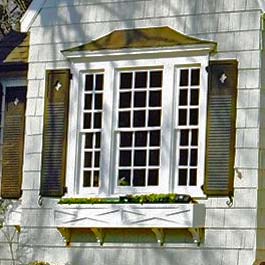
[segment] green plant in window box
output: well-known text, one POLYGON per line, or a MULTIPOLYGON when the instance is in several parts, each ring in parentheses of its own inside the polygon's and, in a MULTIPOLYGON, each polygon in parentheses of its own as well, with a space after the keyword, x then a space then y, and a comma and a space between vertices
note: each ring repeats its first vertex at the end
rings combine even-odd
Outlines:
POLYGON ((118 198, 64 198, 59 201, 59 204, 112 204, 127 204, 131 203, 135 204, 154 203, 192 203, 196 202, 188 195, 184 194, 150 194, 146 195, 129 195, 121 196, 118 198))

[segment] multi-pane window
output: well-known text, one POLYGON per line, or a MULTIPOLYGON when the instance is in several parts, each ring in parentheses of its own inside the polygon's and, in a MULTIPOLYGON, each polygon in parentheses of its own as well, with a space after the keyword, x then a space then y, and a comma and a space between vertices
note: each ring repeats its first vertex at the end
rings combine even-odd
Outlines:
POLYGON ((199 104, 200 82, 200 68, 183 68, 181 69, 177 69, 177 82, 176 87, 177 91, 176 110, 176 141, 177 147, 176 164, 177 186, 197 186, 198 162, 198 148, 199 126, 199 104))
POLYGON ((103 93, 103 85, 104 77, 102 73, 93 73, 85 75, 85 85, 83 89, 83 93, 82 128, 81 132, 82 158, 82 187, 99 187, 100 171, 101 137, 102 123, 102 115, 103 93))
POLYGON ((116 180, 118 186, 136 187, 159 186, 160 154, 161 114, 162 70, 139 70, 135 71, 119 72, 118 107, 117 136, 116 156, 117 154, 116 173, 116 180))

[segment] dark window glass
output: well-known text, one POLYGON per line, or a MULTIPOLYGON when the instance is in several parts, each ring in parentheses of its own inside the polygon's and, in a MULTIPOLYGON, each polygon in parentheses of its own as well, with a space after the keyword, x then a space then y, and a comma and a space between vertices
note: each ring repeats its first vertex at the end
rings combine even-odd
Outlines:
POLYGON ((101 128, 101 113, 94 113, 94 128, 101 128))
POLYGON ((146 92, 135 92, 134 97, 134 107, 145 107, 146 105, 146 92))
POLYGON ((181 186, 186 186, 187 184, 187 169, 179 169, 179 183, 177 183, 181 186))
POLYGON ((95 104, 94 109, 99 110, 103 109, 102 108, 102 94, 95 94, 95 99, 94 97, 95 101, 94 106, 95 104))
POLYGON ((119 107, 122 108, 130 108, 131 106, 131 92, 127 92, 123 93, 120 93, 120 98, 119 107))
POLYGON ((151 88, 156 87, 162 87, 162 71, 153 71, 151 72, 150 73, 150 86, 151 88))
POLYGON ((84 167, 89 168, 92 166, 92 152, 85 152, 85 156, 84 167))
POLYGON ((91 114, 89 113, 84 113, 84 124, 83 128, 86 129, 92 128, 91 127, 91 114))
POLYGON ((119 112, 119 127, 130 127, 130 112, 119 112))
POLYGON ((130 150, 126 151, 128 150, 122 150, 120 151, 119 166, 131 166, 131 152, 130 150))
POLYGON ((94 89, 99 90, 103 90, 103 74, 99 74, 97 75, 96 76, 96 88, 94 89))
POLYGON ((87 110, 91 110, 92 106, 92 95, 90 94, 86 94, 85 97, 85 104, 84 108, 87 110))
POLYGON ((101 133, 100 132, 96 132, 96 146, 94 147, 99 148, 100 148, 101 137, 101 133))
POLYGON ((181 149, 179 155, 180 155, 179 160, 179 165, 188 165, 188 150, 186 149, 181 149))
POLYGON ((135 75, 135 88, 146 88, 147 86, 147 72, 136 72, 135 75))
POLYGON ((188 79, 189 73, 187 69, 184 70, 184 69, 180 71, 180 86, 187 86, 188 84, 188 79))
POLYGON ((94 187, 98 187, 99 185, 99 171, 94 171, 93 185, 94 187))
POLYGON ((85 89, 86 91, 90 91, 93 90, 93 74, 89 75, 86 75, 86 80, 85 89))
POLYGON ((158 131, 151 131, 150 134, 150 146, 160 146, 160 131, 156 130, 158 131))
POLYGON ((132 145, 132 133, 130 132, 121 132, 120 135, 120 147, 131 147, 132 145))
POLYGON ((161 105, 161 91, 150 91, 149 100, 149 106, 152 107, 160 107, 161 105))
POLYGON ((132 87, 132 73, 121 73, 120 78, 120 88, 123 89, 128 89, 132 87))
POLYGON ((145 170, 134 170, 133 179, 133 186, 145 186, 145 170))
POLYGON ((93 133, 87 133, 85 136, 85 148, 92 148, 93 146, 92 147, 93 139, 93 133))
POLYGON ((142 146, 146 146, 147 144, 147 132, 145 131, 138 131, 140 132, 135 132, 135 146, 137 147, 142 146))
POLYGON ((134 127, 144 127, 145 125, 145 111, 134 111, 133 124, 134 127))
POLYGON ((189 143, 189 130, 185 129, 186 130, 181 130, 180 133, 180 146, 187 146, 189 143))
POLYGON ((161 111, 159 110, 149 110, 149 113, 148 126, 160 126, 161 115, 161 111))
POLYGON ((198 125, 198 109, 190 109, 190 125, 198 125))
POLYGON ((182 89, 180 90, 179 99, 179 105, 182 106, 186 106, 188 101, 187 100, 188 90, 184 89, 182 89))
POLYGON ((134 153, 134 166, 145 166, 146 164, 146 150, 135 150, 134 153))
POLYGON ((119 186, 130 186, 130 170, 119 170, 118 183, 119 186))
POLYGON ((187 110, 185 109, 180 109, 179 112, 179 122, 178 120, 179 125, 186 125, 187 123, 187 110))
POLYGON ((94 153, 94 167, 99 167, 100 161, 100 152, 98 151, 94 153))
POLYGON ((191 93, 190 105, 199 105, 199 90, 197 89, 193 89, 192 88, 191 93))
POLYGON ((83 174, 83 186, 86 187, 91 187, 91 171, 84 171, 83 174))
POLYGON ((198 185, 197 184, 197 169, 190 169, 190 178, 189 185, 194 186, 198 185))
POLYGON ((191 72, 191 83, 192 87, 194 85, 199 85, 200 77, 200 70, 198 69, 192 69, 191 72))
POLYGON ((155 186, 159 185, 158 180, 159 180, 158 175, 159 177, 158 173, 158 169, 151 169, 149 170, 148 171, 148 186, 155 186))
POLYGON ((191 145, 196 146, 198 145, 198 129, 193 129, 192 132, 192 136, 191 145))
POLYGON ((190 166, 196 166, 197 164, 197 149, 191 149, 190 164, 190 166))
POLYGON ((150 150, 149 153, 149 165, 152 166, 158 166, 159 164, 159 150, 150 150))

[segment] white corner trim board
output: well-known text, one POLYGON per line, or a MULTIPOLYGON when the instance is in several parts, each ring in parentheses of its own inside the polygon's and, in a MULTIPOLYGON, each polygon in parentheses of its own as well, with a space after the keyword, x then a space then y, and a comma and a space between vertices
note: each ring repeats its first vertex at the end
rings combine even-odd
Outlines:
POLYGON ((21 23, 21 32, 27 32, 36 18, 43 6, 46 1, 47 0, 33 0, 25 13, 22 17, 20 21, 21 23))

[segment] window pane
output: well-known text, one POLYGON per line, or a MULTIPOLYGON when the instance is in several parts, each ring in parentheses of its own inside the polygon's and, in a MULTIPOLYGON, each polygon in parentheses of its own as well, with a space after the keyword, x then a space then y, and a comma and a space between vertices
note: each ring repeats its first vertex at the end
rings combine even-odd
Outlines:
POLYGON ((118 177, 118 185, 121 186, 130 186, 130 170, 119 170, 118 177))
POLYGON ((95 94, 95 98, 94 109, 99 110, 103 109, 102 108, 102 94, 95 94))
POLYGON ((85 152, 85 156, 84 167, 89 168, 92 166, 92 152, 85 152))
POLYGON ((199 90, 197 89, 193 89, 192 88, 191 93, 190 105, 199 105, 199 90))
POLYGON ((154 166, 159 166, 159 150, 150 150, 149 153, 149 165, 154 166))
POLYGON ((133 181, 133 186, 145 186, 145 170, 134 170, 133 181))
POLYGON ((94 187, 98 187, 99 185, 99 171, 94 171, 93 186, 94 187))
POLYGON ((84 124, 83 128, 86 129, 92 128, 91 127, 91 114, 89 113, 85 113, 84 116, 84 124))
POLYGON ((186 106, 188 101, 187 102, 188 90, 184 89, 182 89, 180 90, 179 99, 179 105, 182 106, 186 106))
POLYGON ((83 187, 91 187, 91 171, 84 171, 83 174, 83 187))
POLYGON ((193 129, 192 132, 192 136, 191 145, 196 146, 198 145, 198 129, 193 129))
POLYGON ((149 113, 148 126, 160 126, 161 112, 160 110, 150 110, 149 113))
POLYGON ((134 155, 134 166, 145 166, 146 164, 146 150, 135 150, 134 155))
POLYGON ((145 111, 134 111, 134 115, 133 124, 134 127, 145 127, 145 111))
POLYGON ((99 167, 100 161, 100 152, 98 151, 94 153, 94 167, 99 167))
POLYGON ((188 84, 188 75, 189 73, 188 69, 184 69, 180 70, 180 86, 187 86, 188 84))
POLYGON ((135 132, 135 146, 137 147, 142 146, 146 146, 147 144, 147 132, 145 131, 138 131, 140 132, 135 132))
POLYGON ((198 69, 192 69, 191 72, 191 83, 192 87, 194 85, 199 85, 200 74, 200 70, 198 69))
POLYGON ((158 183, 159 178, 158 178, 159 176, 158 171, 160 170, 156 169, 150 169, 148 172, 148 185, 152 186, 156 186, 160 183, 158 183))
POLYGON ((161 105, 161 91, 150 91, 149 100, 149 106, 152 107, 160 107, 161 105))
POLYGON ((181 186, 184 186, 182 185, 186 186, 187 184, 187 169, 179 169, 179 183, 177 183, 181 186))
POLYGON ((180 150, 179 165, 188 165, 188 151, 187 149, 184 149, 180 150))
POLYGON ((162 87, 162 71, 153 71, 151 72, 150 73, 150 86, 151 88, 156 87, 162 87))
POLYGON ((132 73, 121 73, 120 78, 120 88, 123 89, 128 89, 132 87, 132 73))
POLYGON ((123 93, 120 93, 120 97, 119 106, 121 108, 130 108, 131 106, 131 92, 127 92, 123 93))
POLYGON ((99 74, 97 75, 96 76, 96 88, 94 89, 99 90, 103 90, 103 74, 99 74))
POLYGON ((130 112, 119 112, 119 127, 130 127, 130 112))
POLYGON ((86 91, 90 91, 93 90, 93 74, 89 75, 86 75, 85 89, 86 91))
POLYGON ((190 165, 191 166, 196 166, 197 164, 197 149, 191 149, 190 165))
POLYGON ((94 113, 94 128, 101 128, 101 113, 94 113))
POLYGON ((135 92, 134 97, 134 107, 145 107, 146 105, 146 92, 135 92))
POLYGON ((131 151, 129 150, 127 151, 121 150, 120 153, 119 166, 131 166, 131 151))
POLYGON ((146 88, 147 86, 147 72, 136 72, 135 75, 135 88, 146 88))
POLYGON ((132 145, 132 133, 130 132, 121 132, 120 135, 120 147, 131 147, 132 145))
POLYGON ((92 147, 93 139, 93 133, 87 133, 85 136, 85 148, 92 148, 93 146, 92 147))
POLYGON ((87 110, 91 110, 92 106, 92 95, 90 94, 86 94, 85 97, 85 102, 84 106, 85 104, 84 109, 87 110))
POLYGON ((150 146, 160 146, 160 131, 156 130, 158 131, 151 131, 150 134, 150 146))
POLYGON ((189 143, 189 130, 181 130, 180 135, 180 146, 187 146, 189 143))
POLYGON ((190 169, 190 178, 189 185, 194 186, 198 185, 197 184, 197 170, 195 169, 190 169))
POLYGON ((198 109, 190 109, 190 125, 198 125, 198 109))
POLYGON ((179 122, 178 120, 179 125, 186 125, 187 123, 187 110, 185 109, 180 109, 179 112, 179 122))
POLYGON ((101 133, 100 132, 96 132, 96 143, 95 147, 97 148, 101 148, 100 147, 101 143, 100 145, 101 141, 101 133))

